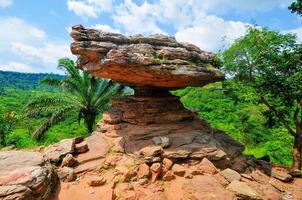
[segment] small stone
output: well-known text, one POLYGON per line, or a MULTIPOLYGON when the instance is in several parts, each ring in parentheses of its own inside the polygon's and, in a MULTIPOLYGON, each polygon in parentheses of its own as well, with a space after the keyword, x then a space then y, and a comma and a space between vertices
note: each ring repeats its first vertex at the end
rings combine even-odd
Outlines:
POLYGON ((178 176, 184 176, 186 172, 186 170, 183 166, 178 164, 174 164, 172 168, 173 173, 178 176))
POLYGON ((205 173, 214 175, 214 174, 218 173, 218 171, 214 164, 206 158, 203 158, 201 162, 197 168, 202 172, 200 173, 205 173))
POLYGON ((173 164, 173 161, 167 158, 164 158, 162 162, 163 163, 163 167, 164 167, 168 170, 170 170, 173 164))
POLYGON ((87 183, 89 186, 96 187, 104 185, 106 183, 106 179, 103 177, 93 177, 89 178, 89 179, 87 183))
POLYGON ((148 178, 150 175, 151 174, 149 166, 145 163, 144 163, 140 165, 139 165, 137 174, 139 179, 144 178, 148 178))
POLYGON ((75 164, 77 163, 76 157, 75 159, 72 155, 73 154, 67 154, 63 160, 62 161, 61 167, 71 167, 75 164))
POLYGON ((170 146, 171 144, 170 139, 168 137, 158 136, 157 137, 153 137, 152 139, 155 145, 160 146, 163 148, 166 148, 170 146))
POLYGON ((234 192, 236 196, 240 199, 254 200, 258 200, 262 199, 258 193, 244 182, 241 182, 237 180, 233 181, 232 181, 226 189, 228 189, 230 191, 234 192))
POLYGON ((143 179, 139 179, 138 182, 140 185, 143 185, 148 183, 148 179, 146 178, 141 178, 143 179))
POLYGON ((79 137, 74 138, 75 144, 81 143, 84 139, 83 136, 79 136, 79 137))
POLYGON ((154 182, 158 179, 161 173, 161 163, 153 163, 150 168, 151 172, 151 181, 154 182))
POLYGON ((161 146, 147 146, 149 147, 144 147, 144 148, 140 150, 139 154, 144 156, 145 157, 155 157, 161 154, 163 150, 161 146))
POLYGON ((59 179, 63 181, 64 182, 70 182, 75 180, 76 178, 76 174, 75 174, 73 169, 69 167, 64 167, 60 169, 57 174, 58 174, 59 179))
POLYGON ((188 170, 186 170, 184 177, 184 178, 188 179, 192 179, 193 177, 192 173, 188 170))
POLYGON ((95 194, 95 190, 91 190, 90 189, 89 194, 95 194))
POLYGON ((88 151, 89 151, 89 149, 86 141, 84 141, 75 145, 75 149, 77 153, 84 153, 88 151))
POLYGON ((170 181, 174 179, 175 179, 175 177, 170 169, 169 171, 167 171, 163 177, 163 180, 166 181, 170 181))
POLYGON ((237 172, 231 169, 228 168, 224 170, 220 173, 225 177, 226 180, 230 182, 235 181, 239 181, 241 179, 241 175, 237 172))
POLYGON ((302 175, 300 170, 296 169, 293 169, 289 171, 289 174, 293 177, 301 177, 302 175))
POLYGON ((273 168, 271 171, 271 173, 272 177, 273 177, 280 180, 284 182, 288 182, 292 180, 292 176, 289 174, 279 170, 273 168))

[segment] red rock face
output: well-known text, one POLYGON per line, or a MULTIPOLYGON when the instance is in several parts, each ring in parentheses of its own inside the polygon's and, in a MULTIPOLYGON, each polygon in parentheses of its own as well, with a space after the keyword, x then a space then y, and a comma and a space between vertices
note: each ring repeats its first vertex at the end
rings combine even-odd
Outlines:
POLYGON ((86 29, 82 26, 74 26, 71 33, 74 41, 71 45, 71 50, 73 54, 78 55, 78 65, 79 67, 95 76, 105 78, 109 78, 123 84, 134 87, 175 89, 190 86, 202 86, 215 81, 224 80, 224 75, 218 70, 214 68, 218 65, 212 53, 206 52, 191 44, 179 43, 172 37, 161 35, 152 35, 145 37, 141 35, 129 36, 113 33, 108 33, 91 29, 86 29))

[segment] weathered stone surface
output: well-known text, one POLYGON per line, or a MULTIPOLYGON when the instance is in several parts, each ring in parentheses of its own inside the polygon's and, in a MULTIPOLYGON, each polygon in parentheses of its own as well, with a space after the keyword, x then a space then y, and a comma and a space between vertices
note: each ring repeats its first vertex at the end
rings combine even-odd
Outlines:
POLYGON ((45 200, 49 198, 51 194, 56 188, 57 177, 53 168, 50 164, 44 161, 41 153, 34 152, 16 151, 10 151, 6 152, 0 152, 0 199, 10 200, 25 199, 45 200))
POLYGON ((76 175, 73 168, 68 167, 64 167, 58 170, 58 176, 61 181, 66 182, 70 182, 75 180, 76 179, 76 175))
POLYGON ((234 198, 233 194, 227 190, 224 189, 215 178, 208 176, 198 176, 193 179, 191 179, 184 183, 181 187, 182 191, 177 191, 177 195, 175 196, 181 196, 182 194, 182 198, 177 197, 179 198, 177 199, 188 199, 209 200, 233 200, 234 198))
POLYGON ((197 47, 191 44, 187 44, 179 43, 172 37, 161 35, 152 35, 145 37, 141 35, 137 36, 124 36, 120 34, 108 33, 91 29, 86 29, 82 26, 77 25, 72 28, 71 35, 75 41, 71 44, 71 49, 72 53, 79 56, 77 63, 79 67, 95 76, 105 78, 109 78, 123 84, 138 87, 158 87, 171 89, 176 88, 182 88, 188 86, 202 86, 213 81, 223 80, 224 76, 220 71, 214 68, 217 66, 213 54, 201 50, 197 47))
POLYGON ((141 164, 140 164, 138 168, 138 173, 137 171, 138 178, 148 178, 151 174, 149 166, 145 163, 141 164))
POLYGON ((229 182, 238 181, 241 179, 241 175, 237 172, 231 169, 228 168, 222 171, 221 172, 221 173, 229 182))
POLYGON ((218 173, 218 171, 214 164, 206 158, 203 158, 200 164, 199 164, 197 168, 201 173, 205 173, 214 175, 214 174, 218 173))
POLYGON ((48 160, 55 163, 59 163, 63 158, 66 155, 70 153, 74 153, 75 147, 75 143, 74 139, 67 139, 60 141, 60 142, 50 146, 44 150, 44 157, 48 160))
POLYGON ((178 164, 174 164, 172 168, 173 173, 178 176, 184 176, 186 172, 186 170, 182 165, 178 164))
POLYGON ((72 154, 68 154, 63 158, 62 162, 61 167, 71 167, 77 163, 76 157, 75 159, 72 154))
POLYGON ((292 180, 292 176, 289 174, 283 171, 273 168, 272 167, 271 174, 274 178, 275 178, 280 180, 284 182, 288 182, 292 180))
POLYGON ((155 145, 158 145, 164 148, 165 148, 169 147, 171 143, 170 144, 170 139, 168 137, 158 136, 151 139, 153 140, 155 145))
POLYGON ((153 163, 150 168, 151 174, 151 181, 154 182, 158 179, 161 174, 162 167, 161 163, 153 163))
POLYGON ((227 188, 229 190, 235 193, 235 194, 239 199, 252 200, 258 200, 262 199, 260 195, 253 189, 246 184, 246 183, 235 180, 234 182, 233 180, 227 188))
POLYGON ((75 145, 75 149, 77 153, 84 153, 88 151, 89 151, 88 145, 86 141, 82 141, 82 142, 75 145))
POLYGON ((106 183, 106 179, 104 177, 98 176, 92 176, 94 177, 89 177, 89 181, 88 179, 87 183, 89 186, 96 187, 104 185, 106 183))
POLYGON ((168 171, 164 174, 163 179, 165 181, 170 181, 174 179, 175 177, 171 170, 168 171))

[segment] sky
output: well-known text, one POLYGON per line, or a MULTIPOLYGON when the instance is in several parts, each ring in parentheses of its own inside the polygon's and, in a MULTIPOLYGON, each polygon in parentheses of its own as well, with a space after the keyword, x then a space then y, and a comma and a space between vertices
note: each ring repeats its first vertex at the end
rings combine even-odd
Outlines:
POLYGON ((63 73, 57 70, 58 59, 64 57, 76 58, 71 53, 69 47, 72 41, 69 35, 72 25, 81 24, 86 27, 92 27, 100 30, 120 33, 128 35, 135 34, 148 35, 158 33, 173 35, 179 42, 190 42, 207 51, 217 52, 226 48, 236 39, 244 35, 247 25, 252 24, 287 33, 297 33, 298 40, 302 42, 302 18, 290 12, 287 8, 293 0, 0 0, 0 70, 26 72, 63 73))

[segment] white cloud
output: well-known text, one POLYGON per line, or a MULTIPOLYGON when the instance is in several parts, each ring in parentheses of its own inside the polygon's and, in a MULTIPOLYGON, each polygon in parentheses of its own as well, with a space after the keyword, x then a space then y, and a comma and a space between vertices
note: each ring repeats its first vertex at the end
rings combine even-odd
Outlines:
POLYGON ((34 72, 34 70, 29 66, 25 64, 17 62, 12 62, 12 61, 7 64, 5 65, 0 65, 0 70, 6 71, 10 71, 25 72, 34 72))
POLYGON ((14 17, 9 17, 7 18, 0 18, 0 25, 1 29, 0 34, 0 51, 9 48, 10 44, 13 42, 21 42, 32 43, 36 43, 46 38, 46 33, 42 30, 32 25, 20 18, 14 17))
POLYGON ((11 6, 13 4, 13 0, 0 0, 0 8, 3 8, 11 6))
MULTIPOLYGON (((184 0, 174 0, 170 1, 162 0, 152 3, 145 2, 139 5, 130 0, 125 0, 123 4, 119 5, 115 10, 113 17, 114 22, 122 28, 126 32, 131 34, 140 33, 148 34, 159 33, 165 33, 160 27, 160 25, 171 26, 175 31, 176 40, 193 43, 205 50, 212 51, 216 51, 229 44, 237 38, 245 34, 246 24, 239 21, 227 21, 217 16, 208 14, 206 11, 212 6, 216 5, 216 0, 206 0, 201 4, 199 0, 191 0, 184 2, 184 0)), ((225 0, 220 2, 231 2, 225 0)))
POLYGON ((289 30, 283 32, 286 33, 291 33, 296 35, 297 37, 298 42, 302 43, 302 27, 300 28, 289 30))
POLYGON ((20 18, 14 17, 10 17, 8 18, 0 18, 0 25, 1 29, 0 34, 0 54, 5 56, 1 57, 1 69, 6 70, 28 72, 57 72, 57 63, 59 58, 64 57, 72 57, 69 48, 69 44, 56 40, 58 39, 49 38, 44 31, 40 29, 20 18))
POLYGON ((13 43, 11 47, 12 51, 20 56, 24 57, 25 59, 30 61, 33 63, 51 67, 57 66, 58 59, 62 58, 63 57, 72 57, 72 53, 71 55, 69 48, 69 45, 65 44, 61 44, 52 42, 48 42, 46 43, 45 43, 41 46, 32 46, 27 44, 21 43, 13 43))
POLYGON ((92 28, 100 30, 107 32, 120 33, 120 30, 113 28, 111 26, 104 24, 97 24, 91 27, 92 28))
POLYGON ((92 18, 96 18, 103 12, 107 12, 111 11, 113 3, 113 0, 68 0, 67 2, 67 6, 69 10, 74 12, 77 15, 83 17, 92 18))
POLYGON ((155 4, 150 4, 147 2, 142 3, 144 4, 138 5, 131 1, 133 0, 125 0, 124 3, 115 8, 115 13, 112 18, 113 18, 114 22, 116 23, 124 29, 126 33, 132 34, 136 34, 140 33, 145 34, 162 33, 166 33, 158 26, 157 19, 158 21, 157 15, 159 14, 159 10, 157 5, 155 4))

